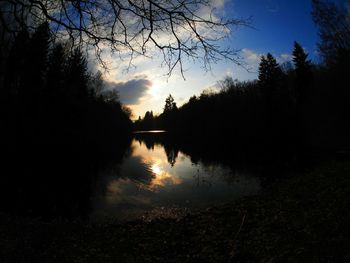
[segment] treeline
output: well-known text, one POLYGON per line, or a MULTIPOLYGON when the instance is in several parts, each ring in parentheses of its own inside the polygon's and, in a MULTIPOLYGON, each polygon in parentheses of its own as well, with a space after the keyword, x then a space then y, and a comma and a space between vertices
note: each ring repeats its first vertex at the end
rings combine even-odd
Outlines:
POLYGON ((134 126, 136 130, 164 129, 192 141, 198 140, 207 145, 213 143, 222 146, 232 146, 237 149, 247 149, 269 151, 289 150, 302 153, 309 149, 321 148, 326 149, 342 149, 350 147, 349 128, 350 99, 349 76, 347 72, 350 67, 350 60, 349 21, 344 10, 328 2, 314 1, 313 17, 320 30, 320 37, 319 50, 323 60, 322 64, 314 64, 308 59, 308 55, 299 43, 295 42, 292 52, 292 62, 279 65, 273 55, 269 53, 261 57, 259 66, 258 79, 254 81, 241 82, 228 78, 220 82, 221 90, 217 92, 204 92, 198 97, 194 96, 190 98, 188 102, 178 108, 171 95, 166 100, 163 113, 158 116, 154 116, 148 112, 145 117, 136 121, 134 126), (329 13, 333 14, 330 18, 329 13))
POLYGON ((117 94, 104 88, 101 72, 93 75, 88 71, 86 59, 79 48, 71 49, 69 42, 63 43, 55 43, 48 24, 43 24, 34 33, 24 29, 17 34, 12 44, 4 65, 5 70, 0 79, 1 83, 0 98, 2 129, 0 138, 1 144, 11 150, 25 148, 30 145, 34 147, 42 146, 65 145, 69 148, 76 148, 83 147, 95 151, 109 151, 127 137, 132 127, 128 114, 118 100, 117 94))
POLYGON ((86 58, 80 49, 72 49, 69 42, 55 43, 47 24, 43 24, 34 32, 24 29, 17 33, 11 42, 5 60, 1 61, 0 82, 0 150, 2 157, 0 161, 0 201, 0 210, 16 214, 42 216, 49 218, 60 216, 71 218, 88 216, 91 204, 92 186, 100 168, 110 161, 119 162, 130 145, 131 123, 128 112, 118 100, 117 94, 105 87, 101 73, 93 74, 88 71, 86 58))

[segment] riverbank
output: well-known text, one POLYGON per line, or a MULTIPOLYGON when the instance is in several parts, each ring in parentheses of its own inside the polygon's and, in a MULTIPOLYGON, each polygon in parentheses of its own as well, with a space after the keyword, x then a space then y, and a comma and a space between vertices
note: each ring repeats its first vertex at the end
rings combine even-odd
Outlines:
POLYGON ((176 218, 164 218, 149 220, 140 220, 121 224, 116 222, 100 225, 89 225, 79 222, 58 221, 46 223, 39 220, 14 218, 0 214, 0 262, 232 262, 344 262, 350 260, 350 184, 350 161, 345 162, 330 162, 308 172, 277 182, 257 196, 249 197, 234 203, 212 208, 196 213, 192 213, 176 218))

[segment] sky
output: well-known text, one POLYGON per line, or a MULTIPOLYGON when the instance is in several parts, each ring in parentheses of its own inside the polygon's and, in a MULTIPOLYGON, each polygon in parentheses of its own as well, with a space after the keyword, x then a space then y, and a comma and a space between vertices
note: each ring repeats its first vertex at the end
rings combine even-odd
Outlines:
POLYGON ((317 43, 318 39, 317 30, 312 20, 311 13, 311 0, 213 0, 220 10, 219 10, 224 17, 245 18, 251 17, 252 21, 251 27, 241 27, 233 31, 228 39, 219 44, 240 50, 239 55, 250 69, 249 71, 229 61, 221 61, 211 66, 211 71, 205 71, 200 62, 189 61, 185 63, 185 80, 177 69, 170 77, 165 76, 167 69, 161 67, 161 60, 157 58, 152 59, 136 58, 132 63, 136 66, 125 70, 125 61, 111 57, 111 67, 105 78, 108 82, 110 87, 118 90, 121 102, 131 108, 133 112, 133 118, 143 117, 146 111, 151 111, 155 114, 162 113, 166 98, 170 93, 179 107, 194 95, 200 95, 205 89, 217 89, 217 82, 228 76, 243 81, 257 78, 257 69, 261 55, 271 52, 279 63, 290 61, 294 41, 298 41, 302 45, 313 61, 317 61, 317 43))

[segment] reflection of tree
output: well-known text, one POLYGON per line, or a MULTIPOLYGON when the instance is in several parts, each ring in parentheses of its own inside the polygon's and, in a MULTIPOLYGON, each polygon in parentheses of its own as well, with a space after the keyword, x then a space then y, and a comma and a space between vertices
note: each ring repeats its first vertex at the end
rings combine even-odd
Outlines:
POLYGON ((145 145, 148 150, 154 150, 154 148, 155 142, 152 140, 151 140, 144 138, 139 138, 141 137, 135 139, 138 141, 140 145, 145 144, 145 145))
POLYGON ((144 141, 145 144, 147 149, 150 150, 152 150, 153 152, 154 148, 154 144, 156 144, 152 141, 149 141, 148 140, 144 141))
POLYGON ((178 149, 172 148, 170 148, 164 145, 164 149, 167 156, 168 163, 172 166, 176 163, 176 159, 178 156, 178 151, 179 153, 178 149))
POLYGON ((172 166, 174 166, 176 162, 176 158, 178 157, 178 152, 179 152, 178 148, 174 147, 175 146, 174 142, 163 134, 143 133, 144 134, 139 134, 135 135, 135 139, 140 143, 144 143, 147 149, 150 150, 154 150, 155 143, 156 144, 161 145, 164 149, 167 157, 168 163, 172 166))

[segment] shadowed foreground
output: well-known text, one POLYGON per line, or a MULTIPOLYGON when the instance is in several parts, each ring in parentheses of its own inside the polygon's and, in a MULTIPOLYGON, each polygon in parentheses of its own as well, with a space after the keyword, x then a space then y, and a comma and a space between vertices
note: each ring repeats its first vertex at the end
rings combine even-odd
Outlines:
POLYGON ((332 162, 313 171, 278 182, 259 196, 246 198, 242 201, 179 217, 147 219, 125 223, 112 223, 101 225, 90 225, 80 222, 65 222, 59 221, 48 223, 40 221, 10 218, 1 214, 0 262, 195 262, 332 262, 344 262, 350 259, 349 241, 350 231, 349 195, 350 191, 350 162, 332 162))

